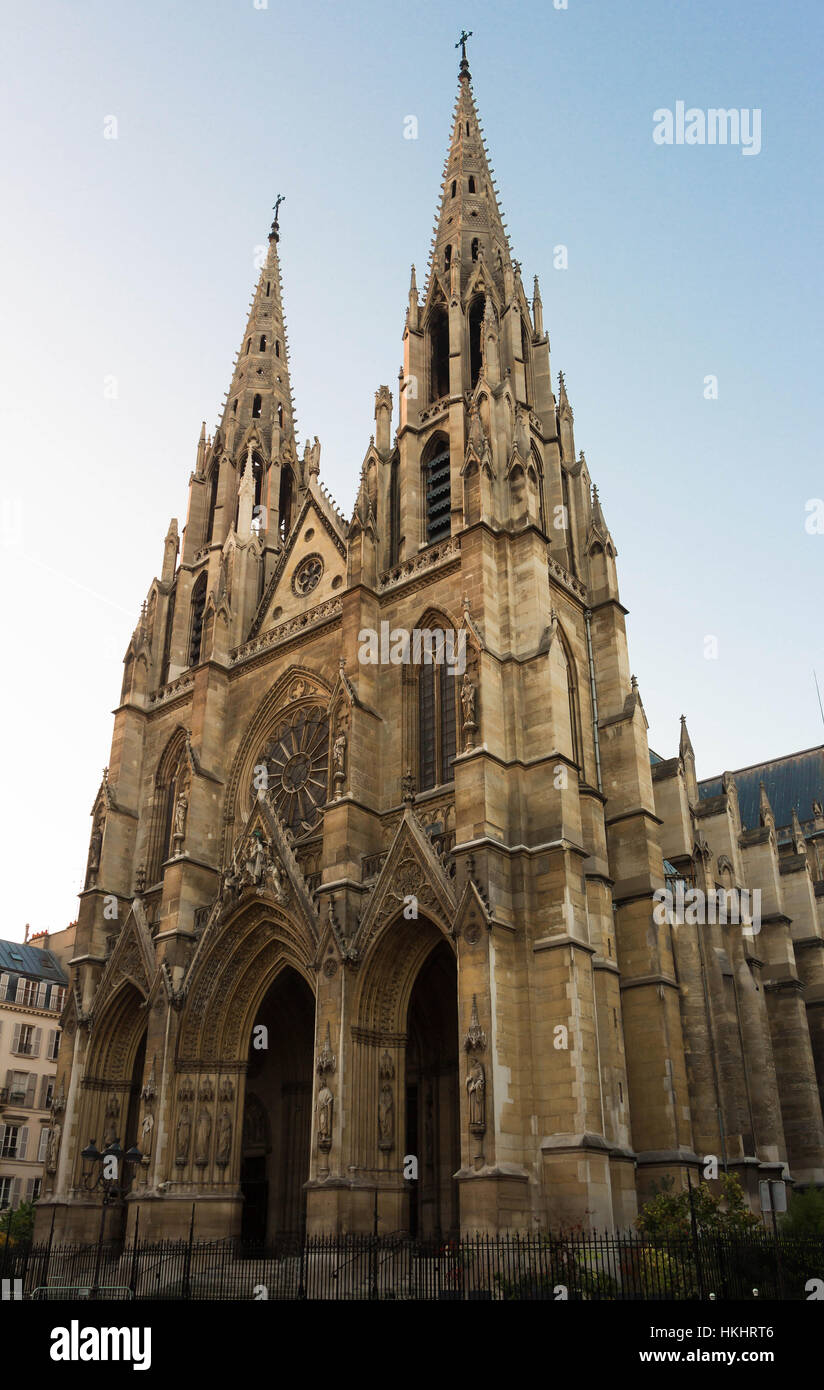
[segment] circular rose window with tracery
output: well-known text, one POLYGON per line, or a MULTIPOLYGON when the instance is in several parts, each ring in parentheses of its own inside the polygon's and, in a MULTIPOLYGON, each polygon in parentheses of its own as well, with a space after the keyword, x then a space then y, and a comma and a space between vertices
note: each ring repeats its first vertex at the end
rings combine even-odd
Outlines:
POLYGON ((306 595, 313 591, 317 586, 323 573, 324 567, 322 557, 318 554, 312 554, 304 559, 298 566, 293 576, 292 585, 294 592, 300 595, 306 595))
POLYGON ((266 796, 281 818, 297 837, 310 832, 316 825, 327 796, 329 736, 328 716, 321 707, 309 706, 300 709, 279 724, 256 763, 252 793, 255 798, 261 786, 261 764, 266 766, 266 796))

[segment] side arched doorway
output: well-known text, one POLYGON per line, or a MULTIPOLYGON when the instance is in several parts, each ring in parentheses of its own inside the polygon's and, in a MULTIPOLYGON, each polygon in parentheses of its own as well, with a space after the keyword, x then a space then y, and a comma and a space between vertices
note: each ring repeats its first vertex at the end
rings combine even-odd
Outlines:
POLYGON ((459 1229, 458 1191, 454 1175, 460 1166, 460 1110, 458 1056, 457 964, 454 953, 443 939, 427 957, 418 974, 409 999, 407 1022, 405 1118, 406 1130, 405 1153, 418 1156, 418 1181, 411 1184, 409 1211, 410 1232, 413 1236, 456 1235, 459 1229))
POLYGON ((260 1244, 284 1233, 302 1233, 305 1225, 305 1184, 309 1176, 315 1006, 313 994, 303 977, 288 965, 279 972, 257 1011, 250 1035, 243 1123, 240 1178, 244 1201, 241 1232, 243 1241, 260 1244))

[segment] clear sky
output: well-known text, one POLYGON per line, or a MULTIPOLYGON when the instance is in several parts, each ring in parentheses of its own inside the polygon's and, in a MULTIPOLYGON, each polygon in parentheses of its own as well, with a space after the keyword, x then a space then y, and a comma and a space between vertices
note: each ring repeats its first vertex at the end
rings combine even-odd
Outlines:
POLYGON ((266 240, 275 194, 285 193, 280 250, 299 434, 321 437, 321 478, 348 512, 373 423, 374 390, 385 381, 396 395, 410 263, 423 281, 457 83, 456 35, 466 25, 474 88, 524 284, 539 273, 554 373, 565 371, 576 427, 616 543, 632 658, 657 752, 676 752, 679 714, 686 713, 702 777, 809 746, 824 740, 812 669, 824 688, 823 535, 805 531, 806 504, 824 495, 821 443, 822 5, 816 0, 632 0, 501 4, 419 0, 413 5, 225 0, 39 2, 4 6, 0 396, 3 453, 0 505, 5 677, 2 683, 4 900, 0 936, 65 926, 75 915, 88 847, 91 805, 108 755, 125 649, 175 515, 182 526, 201 419, 214 430, 255 279, 254 250, 266 240), (677 104, 761 111, 761 148, 655 144, 653 112, 677 104), (568 270, 553 269, 555 246, 568 247, 568 270), (417 116, 418 139, 404 139, 406 116, 417 116), (705 399, 705 377, 717 376, 718 399, 705 399))

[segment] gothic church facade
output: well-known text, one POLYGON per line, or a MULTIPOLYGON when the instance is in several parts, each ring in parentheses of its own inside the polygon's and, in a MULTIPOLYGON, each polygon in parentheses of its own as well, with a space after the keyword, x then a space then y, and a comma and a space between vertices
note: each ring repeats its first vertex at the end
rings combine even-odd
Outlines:
POLYGON ((682 1186, 707 1153, 720 1155, 752 1194, 760 1177, 823 1182, 824 970, 820 865, 802 833, 785 853, 766 804, 757 830, 742 829, 732 778, 702 801, 685 726, 677 757, 651 762, 642 698, 630 667, 613 541, 583 455, 575 450, 573 414, 562 376, 555 393, 537 278, 529 298, 502 220, 464 56, 427 282, 420 293, 412 270, 397 396, 381 385, 352 518, 345 519, 320 481, 320 444, 297 446, 284 321, 277 212, 219 428, 200 436, 182 537, 174 520, 127 654, 108 767, 97 795, 62 1038, 39 1228, 73 1240, 97 1237, 100 1196, 84 1179, 83 1147, 114 1142, 141 1150, 120 1215, 123 1230, 161 1237, 195 1234, 267 1239, 282 1231, 488 1231, 629 1226, 645 1193, 665 1176, 682 1186), (670 874, 704 885, 764 883, 770 900, 761 933, 656 922, 653 896, 670 874), (418 632, 449 637, 461 662, 365 660, 365 634, 418 632))

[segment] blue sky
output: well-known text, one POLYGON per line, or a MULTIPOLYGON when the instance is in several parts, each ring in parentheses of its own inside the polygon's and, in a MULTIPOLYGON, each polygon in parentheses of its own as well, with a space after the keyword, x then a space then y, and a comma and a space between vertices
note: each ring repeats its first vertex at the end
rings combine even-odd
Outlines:
POLYGON ((474 89, 524 282, 539 273, 554 370, 564 369, 577 429, 617 545, 632 657, 657 751, 671 756, 686 712, 702 776, 812 745, 824 737, 811 671, 824 683, 821 607, 824 536, 805 532, 805 504, 824 495, 820 442, 822 8, 812 3, 591 3, 500 5, 279 3, 44 3, 6 7, 5 36, 1 361, 3 572, 7 674, 2 690, 7 868, 3 937, 21 937, 24 923, 58 929, 73 917, 87 853, 90 805, 108 755, 123 654, 151 577, 159 570, 169 517, 183 519, 201 418, 214 429, 253 287, 255 248, 265 241, 276 192, 287 194, 281 215, 284 292, 300 436, 320 436, 324 482, 348 511, 370 432, 376 386, 396 388, 410 263, 423 281, 456 87, 458 31, 468 27, 474 89), (730 146, 659 147, 652 139, 653 111, 677 102, 762 110, 762 152, 753 158, 730 146), (555 245, 568 246, 569 269, 553 270, 555 245), (704 399, 705 376, 718 376, 718 400, 704 399), (407 115, 418 117, 418 140, 402 138, 407 115), (105 117, 114 115, 118 139, 103 139, 105 117), (718 658, 705 659, 706 637, 717 637, 718 658))

